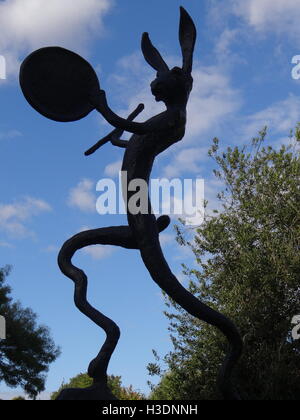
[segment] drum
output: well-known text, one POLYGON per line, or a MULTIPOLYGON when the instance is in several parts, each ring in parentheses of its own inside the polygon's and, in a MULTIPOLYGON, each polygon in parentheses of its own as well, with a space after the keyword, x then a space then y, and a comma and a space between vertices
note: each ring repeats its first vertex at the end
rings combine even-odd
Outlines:
POLYGON ((26 99, 34 109, 44 116, 55 121, 66 122, 79 120, 89 114, 94 108, 89 99, 92 92, 100 88, 100 84, 97 76, 93 68, 89 63, 76 53, 60 47, 46 47, 35 51, 26 58, 23 62, 20 69, 20 83, 22 91, 26 99))

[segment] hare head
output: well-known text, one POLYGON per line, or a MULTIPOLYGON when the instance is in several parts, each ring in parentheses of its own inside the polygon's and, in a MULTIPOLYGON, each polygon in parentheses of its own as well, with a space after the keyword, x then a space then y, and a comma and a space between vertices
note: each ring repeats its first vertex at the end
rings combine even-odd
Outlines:
POLYGON ((196 39, 196 28, 191 18, 184 8, 180 7, 180 17, 179 38, 183 59, 183 63, 182 68, 176 67, 170 70, 157 49, 153 45, 150 40, 148 33, 144 33, 142 39, 142 51, 145 59, 157 72, 157 77, 151 84, 151 89, 152 93, 155 97, 156 101, 162 101, 168 106, 177 105, 185 106, 188 100, 193 84, 192 71, 193 55, 196 39))

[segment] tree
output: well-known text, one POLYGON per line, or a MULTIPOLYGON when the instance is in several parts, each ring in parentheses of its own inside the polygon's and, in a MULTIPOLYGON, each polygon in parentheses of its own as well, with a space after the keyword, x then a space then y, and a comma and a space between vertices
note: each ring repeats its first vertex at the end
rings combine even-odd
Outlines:
POLYGON ((45 389, 46 372, 48 371, 49 365, 59 356, 60 351, 55 345, 50 335, 49 329, 45 326, 37 325, 37 316, 30 308, 23 308, 19 302, 13 302, 11 295, 11 289, 6 283, 6 278, 10 271, 10 267, 0 268, 0 310, 6 321, 6 340, 0 340, 0 382, 3 381, 10 387, 14 387, 21 386, 30 398, 34 398, 45 389))
MULTIPOLYGON (((131 385, 127 388, 122 386, 121 376, 108 375, 108 387, 118 400, 141 400, 146 399, 144 395, 137 391, 134 391, 131 385)), ((61 391, 62 389, 69 388, 86 388, 92 385, 93 379, 89 377, 87 373, 81 373, 76 376, 70 379, 70 380, 67 384, 63 383, 57 392, 54 392, 51 396, 51 400, 55 400, 61 391)))
MULTIPOLYGON (((187 229, 184 225, 177 227, 177 239, 180 244, 191 249, 196 257, 196 269, 184 266, 184 272, 188 277, 190 291, 203 301, 231 318, 238 327, 244 340, 244 353, 236 370, 234 379, 244 399, 255 400, 289 400, 300 399, 300 341, 293 340, 291 319, 300 313, 299 301, 300 295, 299 279, 300 275, 300 152, 300 125, 291 135, 289 145, 276 148, 266 145, 267 129, 262 130, 249 146, 230 148, 225 152, 220 151, 219 141, 215 139, 209 153, 219 167, 214 173, 224 186, 224 190, 219 193, 220 209, 206 215, 204 223, 198 228, 191 239, 187 235, 187 229)), ((170 321, 170 328, 174 349, 163 359, 167 367, 164 371, 160 365, 159 358, 148 366, 150 374, 158 374, 162 380, 152 391, 151 399, 216 399, 221 398, 215 387, 217 373, 224 356, 227 343, 223 336, 213 328, 189 316, 171 300, 166 297, 167 310, 166 315, 170 321)))

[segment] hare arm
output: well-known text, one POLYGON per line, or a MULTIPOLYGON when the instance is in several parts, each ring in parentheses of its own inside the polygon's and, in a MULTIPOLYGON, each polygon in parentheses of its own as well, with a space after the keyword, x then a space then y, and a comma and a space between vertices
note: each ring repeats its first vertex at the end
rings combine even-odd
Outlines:
POLYGON ((134 134, 142 135, 152 131, 153 127, 147 122, 140 123, 136 122, 129 121, 119 116, 113 112, 110 108, 107 103, 105 91, 99 90, 90 98, 91 103, 99 113, 101 113, 104 118, 113 126, 118 129, 122 129, 122 130, 130 132, 134 134))
MULTIPOLYGON (((128 141, 120 139, 120 138, 124 132, 124 130, 120 129, 115 129, 111 134, 111 138, 110 140, 113 145, 122 148, 127 148, 128 144, 128 141)), ((143 111, 144 107, 144 105, 143 104, 139 104, 137 108, 128 116, 127 121, 133 121, 136 116, 143 111)))
POLYGON ((127 148, 128 144, 128 141, 124 140, 116 139, 112 139, 111 142, 113 145, 121 148, 127 148))
POLYGON ((144 123, 130 122, 124 119, 113 112, 108 106, 97 108, 97 109, 108 122, 113 126, 119 129, 125 130, 131 133, 141 135, 146 134, 151 131, 148 124, 144 123))
POLYGON ((112 145, 122 148, 127 148, 128 144, 128 141, 120 139, 120 137, 123 133, 123 130, 114 130, 114 132, 113 132, 110 140, 112 145))
MULTIPOLYGON (((100 140, 93 146, 88 150, 85 153, 86 157, 92 154, 96 151, 102 146, 110 141, 113 145, 125 148, 126 147, 128 142, 127 141, 119 140, 123 133, 125 131, 120 129, 115 129, 110 133, 106 136, 100 140)), ((127 121, 131 121, 135 118, 142 112, 144 108, 144 104, 139 104, 135 110, 128 116, 127 121)))

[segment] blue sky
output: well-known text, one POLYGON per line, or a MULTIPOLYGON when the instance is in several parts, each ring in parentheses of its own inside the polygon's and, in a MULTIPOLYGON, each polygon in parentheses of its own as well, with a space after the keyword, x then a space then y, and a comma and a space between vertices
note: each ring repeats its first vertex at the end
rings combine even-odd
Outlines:
MULTIPOLYGON (((103 343, 104 334, 73 306, 73 283, 60 273, 56 263, 57 252, 66 239, 83 229, 122 224, 126 223, 126 216, 100 216, 96 211, 96 182, 105 176, 116 180, 123 152, 108 145, 87 159, 82 153, 111 129, 95 111, 79 122, 64 124, 47 120, 32 109, 24 99, 18 83, 18 72, 21 61, 32 51, 43 46, 60 45, 82 54, 95 67, 112 109, 125 116, 140 102, 145 103, 146 109, 138 119, 143 120, 159 112, 163 107, 155 102, 150 93, 149 83, 155 76, 153 70, 145 63, 140 50, 141 32, 148 31, 153 41, 170 65, 181 65, 178 37, 179 5, 183 5, 193 17, 198 30, 194 69, 194 87, 188 110, 188 124, 185 140, 158 158, 152 177, 205 178, 206 197, 214 207, 220 186, 212 175, 213 166, 206 153, 213 137, 218 136, 223 146, 244 144, 266 124, 270 130, 269 141, 273 144, 285 143, 290 131, 300 119, 299 80, 292 79, 292 57, 300 54, 299 0, 150 0, 70 0, 46 2, 42 0, 1 0, 0 5, 0 54, 6 58, 8 78, 0 81, 0 148, 1 152, 0 245, 0 266, 11 263, 13 270, 8 280, 13 289, 13 296, 39 314, 39 322, 49 326, 56 343, 62 347, 62 355, 49 369, 47 391, 57 390, 62 381, 84 371, 103 343)), ((137 252, 95 246, 77 254, 74 262, 86 271, 90 279, 89 290, 90 302, 111 318, 121 327, 121 338, 108 372, 123 377, 123 383, 148 393, 146 364, 152 360, 152 347, 163 355, 171 349, 161 293, 143 266, 137 252)), ((166 257, 175 273, 181 278, 181 262, 193 264, 192 255, 176 245, 174 232, 171 226, 162 237, 166 257)), ((11 390, 0 384, 0 394, 11 390)))

